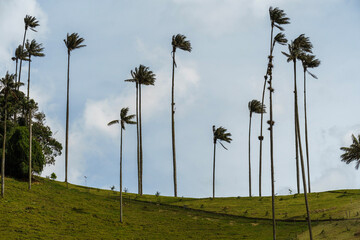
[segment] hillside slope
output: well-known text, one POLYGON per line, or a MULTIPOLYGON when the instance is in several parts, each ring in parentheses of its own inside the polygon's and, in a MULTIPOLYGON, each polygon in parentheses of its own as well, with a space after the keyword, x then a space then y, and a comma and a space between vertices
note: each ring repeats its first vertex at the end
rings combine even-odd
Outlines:
MULTIPOLYGON (((270 218, 269 198, 221 198, 213 200, 205 199, 178 198, 146 195, 141 197, 135 194, 127 193, 124 198, 124 224, 119 223, 119 209, 118 192, 69 185, 69 189, 62 183, 40 178, 35 182, 31 191, 27 190, 27 183, 6 177, 6 185, 5 198, 0 200, 0 239, 271 239, 272 229, 270 218)), ((343 211, 350 211, 350 218, 357 218, 355 210, 359 205, 360 191, 342 191, 344 192, 312 194, 311 203, 324 209, 322 213, 314 208, 314 216, 320 220, 332 215, 332 221, 317 222, 313 223, 316 238, 331 239, 335 230, 340 238, 332 239, 353 239, 358 231, 357 226, 357 220, 347 221, 343 211), (336 194, 336 208, 329 206, 333 199, 327 194, 336 194), (340 221, 333 221, 336 217, 340 221)), ((277 223, 277 233, 278 239, 306 239, 307 234, 303 233, 308 228, 303 218, 304 211, 299 208, 302 199, 300 195, 295 197, 289 196, 277 197, 278 218, 284 220, 277 223), (288 217, 283 217, 285 211, 288 217)))

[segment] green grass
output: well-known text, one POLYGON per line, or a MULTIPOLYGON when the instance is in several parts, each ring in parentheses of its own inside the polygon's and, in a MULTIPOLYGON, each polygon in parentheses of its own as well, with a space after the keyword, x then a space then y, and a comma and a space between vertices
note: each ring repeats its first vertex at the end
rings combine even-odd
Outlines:
MULTIPOLYGON (((6 177, 6 185, 5 198, 0 199, 0 239, 272 239, 271 204, 271 198, 267 197, 260 198, 254 197, 204 199, 167 197, 161 196, 145 195, 141 196, 129 193, 124 193, 124 224, 119 223, 119 193, 108 190, 103 190, 72 185, 67 189, 64 183, 38 178, 30 192, 27 188, 27 183, 6 177)), ((353 239, 360 230, 357 226, 358 220, 346 220, 350 218, 360 218, 357 213, 360 209, 360 191, 354 190, 345 190, 310 194, 310 206, 313 216, 313 226, 315 239, 353 239), (331 221, 315 221, 322 220, 331 219, 331 221)), ((308 239, 307 225, 304 219, 305 208, 302 194, 290 196, 277 196, 276 201, 277 218, 284 221, 277 221, 277 239, 308 239)))

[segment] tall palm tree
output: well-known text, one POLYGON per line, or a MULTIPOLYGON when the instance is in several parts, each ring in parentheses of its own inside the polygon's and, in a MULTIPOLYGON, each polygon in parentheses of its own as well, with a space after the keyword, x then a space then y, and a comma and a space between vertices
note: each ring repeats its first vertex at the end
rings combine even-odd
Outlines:
POLYGON ((175 125, 174 116, 175 112, 174 93, 174 77, 175 67, 177 67, 175 60, 175 55, 177 47, 178 48, 185 51, 191 52, 192 48, 190 43, 187 39, 186 41, 186 36, 179 34, 175 35, 173 35, 172 40, 172 56, 173 60, 172 77, 172 87, 171 108, 172 130, 172 141, 173 163, 173 168, 174 190, 174 196, 177 197, 177 187, 176 166, 176 160, 175 141, 175 125))
POLYGON ((265 107, 265 105, 262 105, 260 101, 254 99, 248 103, 248 108, 250 113, 249 128, 249 141, 248 145, 249 147, 248 151, 249 161, 249 197, 251 197, 252 196, 251 191, 251 146, 250 142, 251 136, 251 126, 252 114, 255 113, 257 114, 264 113, 266 112, 265 107))
POLYGON ((227 149, 221 142, 221 141, 225 141, 225 142, 229 143, 233 140, 229 137, 231 137, 231 133, 228 133, 226 128, 220 127, 216 128, 214 124, 213 126, 213 137, 214 147, 213 166, 213 198, 215 198, 215 166, 216 148, 216 143, 219 142, 223 148, 227 150, 227 149))
MULTIPOLYGON (((272 87, 272 73, 273 63, 272 65, 273 57, 273 52, 276 41, 277 42, 282 45, 287 42, 283 34, 277 34, 275 39, 273 36, 274 28, 275 27, 282 31, 284 30, 282 26, 290 23, 290 19, 286 15, 284 11, 278 8, 274 8, 270 7, 269 12, 271 26, 270 45, 270 54, 268 57, 268 64, 266 74, 264 77, 264 82, 262 98, 262 105, 264 105, 264 98, 266 83, 270 84, 268 88, 269 92, 270 112, 270 119, 267 123, 269 124, 270 138, 270 152, 271 174, 272 203, 272 212, 273 234, 273 239, 276 239, 276 232, 275 209, 275 197, 274 174, 274 169, 273 146, 273 127, 274 123, 273 118, 273 110, 272 95, 274 91, 272 87)), ((262 134, 263 120, 263 114, 261 114, 261 127, 259 139, 260 140, 259 175, 259 194, 261 197, 261 179, 262 157, 262 142, 263 138, 262 134)))
POLYGON ((138 105, 139 111, 139 162, 140 168, 139 166, 140 176, 140 195, 144 194, 143 193, 142 178, 143 174, 143 160, 142 139, 142 124, 141 105, 142 101, 141 100, 141 85, 154 85, 156 79, 156 75, 151 71, 148 69, 150 68, 143 65, 140 65, 137 69, 137 66, 134 71, 131 71, 131 73, 132 79, 125 80, 130 82, 134 82, 138 84, 138 92, 139 98, 138 102, 139 106, 138 105))
POLYGON ((304 72, 304 108, 305 128, 305 140, 306 152, 307 164, 308 184, 308 190, 310 194, 311 192, 310 172, 309 161, 309 155, 308 138, 307 117, 307 113, 306 94, 306 73, 310 73, 308 74, 317 80, 317 76, 312 73, 308 71, 308 68, 315 68, 319 66, 321 62, 317 59, 316 59, 314 55, 305 54, 301 54, 299 57, 300 61, 301 60, 304 72))
POLYGON ((17 83, 18 71, 18 61, 21 60, 28 61, 27 54, 28 56, 27 52, 22 50, 22 45, 20 45, 16 48, 15 53, 13 58, 12 56, 12 60, 15 61, 16 66, 15 71, 15 80, 17 83))
POLYGON ((132 79, 128 79, 124 81, 129 82, 135 82, 136 90, 136 119, 137 137, 137 163, 138 189, 138 194, 141 194, 141 186, 140 165, 140 147, 139 140, 140 142, 139 133, 139 94, 139 84, 137 80, 137 79, 134 78, 133 71, 131 71, 132 79))
MULTIPOLYGON (((274 27, 278 28, 281 31, 285 30, 281 27, 281 25, 290 24, 289 19, 290 20, 286 15, 283 10, 281 10, 278 8, 273 9, 271 6, 269 10, 271 24, 271 28, 270 49, 270 55, 268 56, 269 62, 266 73, 264 77, 264 81, 262 93, 262 99, 261 104, 264 105, 264 101, 266 85, 268 79, 268 75, 272 73, 272 62, 273 56, 272 56, 275 45, 275 43, 278 43, 282 45, 286 43, 287 41, 285 37, 282 33, 278 33, 273 40, 273 33, 274 27), (271 69, 269 68, 271 65, 271 69)), ((261 196, 262 168, 262 142, 264 138, 263 135, 263 113, 261 113, 260 135, 259 138, 260 143, 259 158, 259 196, 261 196)))
POLYGON ((28 57, 29 66, 28 73, 28 78, 27 95, 27 99, 29 100, 30 82, 30 76, 31 58, 32 56, 37 57, 44 57, 45 55, 43 52, 44 49, 41 44, 38 43, 33 39, 30 43, 28 39, 25 45, 28 57))
POLYGON ((123 220, 122 201, 122 142, 123 130, 125 130, 125 124, 135 124, 137 123, 132 120, 135 116, 136 115, 128 115, 129 108, 122 108, 120 112, 120 119, 118 120, 114 120, 108 123, 108 126, 110 126, 114 124, 120 124, 120 221, 122 224, 123 220))
POLYGON ((70 55, 73 50, 81 48, 87 46, 82 44, 85 40, 83 38, 79 37, 78 33, 73 33, 69 35, 69 33, 67 33, 67 38, 63 40, 67 48, 68 57, 67 78, 67 95, 66 116, 66 134, 65 155, 65 181, 68 187, 67 169, 68 171, 68 139, 69 119, 69 81, 70 61, 70 55))
POLYGON ((15 81, 15 76, 14 74, 10 74, 7 72, 5 76, 5 77, 0 79, 1 89, 1 93, 4 97, 3 98, 4 122, 3 143, 2 153, 1 172, 1 196, 4 197, 5 181, 5 156, 6 148, 5 150, 6 145, 7 117, 7 111, 9 107, 8 104, 8 99, 9 95, 14 95, 14 93, 17 87, 17 83, 15 81))
POLYGON ((356 163, 355 168, 356 170, 359 169, 360 163, 360 136, 359 134, 357 139, 352 133, 352 139, 353 143, 348 147, 341 147, 340 149, 344 151, 344 152, 341 156, 341 161, 345 162, 347 164, 354 162, 356 163))
MULTIPOLYGON (((34 29, 39 26, 39 21, 36 19, 37 18, 29 15, 26 15, 24 19, 25 29, 23 39, 22 48, 21 48, 23 53, 24 51, 25 42, 27 30, 29 29, 35 32, 38 32, 34 29)), ((18 82, 20 82, 21 75, 22 61, 24 59, 20 59, 20 63, 19 72, 18 82)))
POLYGON ((310 237, 312 240, 312 235, 311 222, 309 206, 307 196, 306 178, 305 173, 305 169, 303 155, 301 140, 300 127, 299 121, 298 100, 297 92, 296 69, 296 60, 303 54, 308 53, 312 53, 312 45, 308 37, 302 34, 288 45, 289 53, 282 52, 287 58, 287 62, 293 62, 294 70, 294 94, 295 116, 295 121, 296 141, 298 144, 299 150, 302 176, 304 192, 304 196, 307 214, 308 225, 310 237))
POLYGON ((32 174, 32 117, 34 112, 37 108, 37 105, 33 99, 29 99, 31 100, 26 100, 26 107, 28 112, 29 120, 29 183, 29 190, 31 190, 32 174))

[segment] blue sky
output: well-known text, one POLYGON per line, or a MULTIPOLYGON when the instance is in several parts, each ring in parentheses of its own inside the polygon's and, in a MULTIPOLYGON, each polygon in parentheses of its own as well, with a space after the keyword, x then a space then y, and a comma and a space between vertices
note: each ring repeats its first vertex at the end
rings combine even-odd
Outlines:
MULTIPOLYGON (((44 44, 46 57, 35 59, 32 64, 32 82, 30 95, 37 100, 58 140, 64 143, 65 133, 66 78, 67 54, 63 41, 67 33, 76 32, 85 39, 86 47, 73 52, 71 58, 69 179, 71 183, 84 184, 84 175, 89 186, 108 188, 114 184, 118 190, 119 128, 105 125, 117 117, 120 109, 129 106, 131 114, 135 112, 135 85, 122 81, 130 77, 130 71, 140 64, 148 66, 157 76, 155 86, 144 87, 143 97, 144 187, 144 193, 154 194, 157 190, 163 195, 172 195, 171 120, 170 110, 171 50, 171 36, 180 33, 186 35, 191 42, 193 49, 192 53, 177 51, 177 66, 175 78, 176 127, 178 182, 178 196, 206 197, 211 195, 212 167, 212 125, 223 126, 233 134, 233 140, 227 151, 219 147, 217 152, 216 175, 216 192, 218 196, 246 196, 248 192, 248 174, 247 153, 249 116, 247 105, 250 100, 261 98, 263 78, 266 68, 270 30, 268 11, 269 6, 283 8, 292 22, 286 28, 285 35, 290 41, 303 33, 309 37, 314 46, 313 52, 321 61, 321 67, 312 71, 318 76, 318 80, 308 78, 308 112, 312 190, 317 191, 344 188, 358 188, 360 181, 359 173, 353 166, 340 162, 340 147, 351 144, 351 133, 360 134, 360 112, 356 111, 359 98, 360 83, 358 74, 360 45, 360 5, 359 1, 324 0, 314 1, 216 0, 86 1, 0 0, 0 76, 16 68, 11 60, 14 50, 21 42, 23 34, 23 19, 26 14, 36 16, 40 23, 37 33, 29 32, 28 37, 44 44)), ((296 189, 293 126, 293 77, 292 66, 279 51, 286 51, 286 47, 276 47, 275 52, 274 66, 275 172, 277 194, 287 194, 289 189, 296 189)), ((124 134, 124 185, 132 192, 136 192, 136 128, 129 125, 124 134)), ((253 118, 252 160, 253 194, 257 193, 259 115, 253 118)), ((266 131, 264 145, 263 192, 270 195, 269 137, 266 131)), ((60 180, 64 180, 64 156, 59 156, 55 165, 47 167, 41 175, 45 176, 55 172, 60 180)), ((299 97, 302 102, 302 71, 299 63, 299 97)), ((300 115, 303 129, 303 108, 300 104, 300 115)), ((24 75, 28 71, 24 65, 24 75)))

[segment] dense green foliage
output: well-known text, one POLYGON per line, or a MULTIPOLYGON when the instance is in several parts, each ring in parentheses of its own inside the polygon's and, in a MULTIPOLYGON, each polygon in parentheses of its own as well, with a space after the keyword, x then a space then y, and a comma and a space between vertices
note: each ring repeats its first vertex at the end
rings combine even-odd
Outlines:
MULTIPOLYGON (((5 171, 6 175, 8 175, 20 178, 24 178, 28 176, 29 166, 29 132, 27 127, 22 126, 18 127, 14 127, 12 131, 7 142, 6 163, 5 171)), ((45 160, 44 155, 42 152, 42 148, 37 140, 33 138, 32 141, 32 171, 36 173, 41 173, 45 164, 45 160)))

